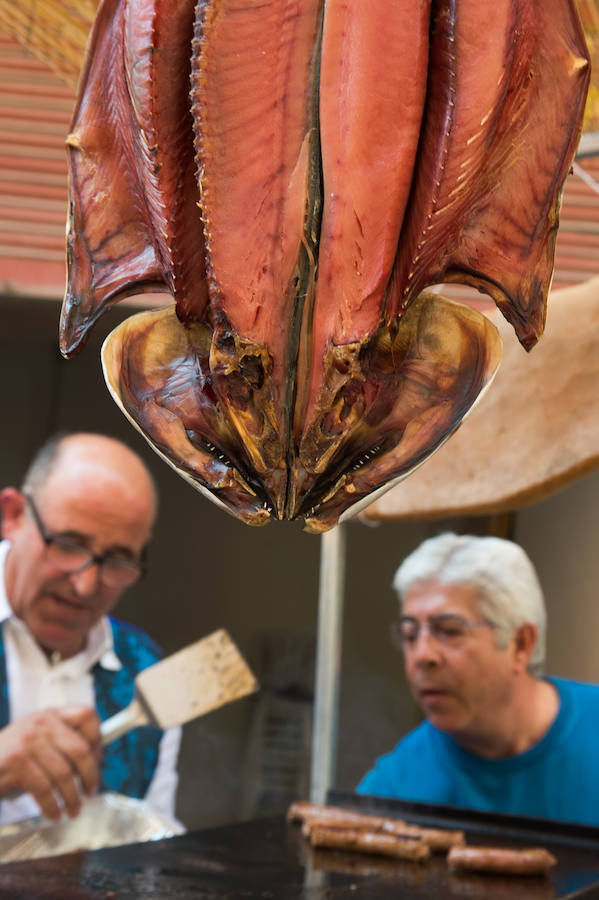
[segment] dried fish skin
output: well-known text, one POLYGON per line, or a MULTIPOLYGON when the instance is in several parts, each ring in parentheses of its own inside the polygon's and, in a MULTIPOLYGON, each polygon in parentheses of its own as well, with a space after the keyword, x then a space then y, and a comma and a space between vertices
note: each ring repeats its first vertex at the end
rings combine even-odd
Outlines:
POLYGON ((520 28, 533 43, 529 65, 512 79, 510 103, 506 105, 500 128, 509 116, 513 122, 489 155, 488 176, 495 170, 500 177, 493 187, 492 204, 482 198, 473 205, 465 228, 455 249, 448 258, 445 276, 448 281, 466 282, 491 295, 525 348, 530 349, 541 336, 545 323, 548 293, 552 282, 554 257, 563 188, 578 146, 590 76, 590 63, 587 46, 574 3, 557 0, 536 0, 520 28), (507 136, 522 152, 514 154, 506 143, 507 136), (557 71, 563 76, 552 82, 557 71))
POLYGON ((412 198, 403 228, 386 317, 397 316, 426 285, 450 280, 472 285, 491 295, 514 328, 521 343, 529 350, 542 334, 552 273, 561 192, 578 144, 590 71, 587 47, 572 0, 499 0, 491 4, 468 0, 434 1, 429 92, 412 198))
POLYGON ((117 0, 104 0, 95 19, 81 82, 84 88, 79 95, 67 144, 70 201, 67 228, 67 285, 60 323, 60 346, 62 354, 70 356, 81 347, 91 327, 106 308, 128 293, 139 292, 144 288, 161 289, 162 275, 154 244, 151 221, 146 212, 142 186, 137 171, 134 141, 135 130, 131 121, 129 97, 122 67, 118 64, 122 51, 125 23, 125 5, 117 0))
POLYGON ((90 329, 104 311, 130 294, 164 290, 176 298, 181 317, 200 319, 206 311, 208 298, 204 267, 203 229, 198 207, 199 191, 195 180, 192 126, 188 97, 193 9, 187 0, 103 0, 94 24, 70 134, 67 139, 70 194, 70 207, 67 228, 67 284, 60 325, 60 350, 68 357, 80 350, 90 329))
POLYGON ((204 257, 204 235, 200 209, 200 193, 196 178, 193 145, 193 123, 189 102, 189 85, 191 74, 190 49, 193 37, 194 11, 188 0, 127 0, 123 54, 129 92, 137 126, 137 160, 164 280, 176 302, 178 315, 182 322, 199 322, 207 315, 208 295, 204 257))

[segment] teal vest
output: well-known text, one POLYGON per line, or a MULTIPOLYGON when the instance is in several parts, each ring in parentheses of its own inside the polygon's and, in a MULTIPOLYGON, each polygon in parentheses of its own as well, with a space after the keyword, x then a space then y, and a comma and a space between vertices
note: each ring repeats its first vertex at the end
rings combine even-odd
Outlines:
MULTIPOLYGON (((128 705, 133 700, 135 675, 160 659, 161 651, 148 635, 131 625, 111 618, 110 622, 113 634, 114 650, 123 667, 117 671, 106 670, 98 663, 92 668, 96 709, 101 720, 108 718, 128 705)), ((137 728, 105 747, 101 769, 101 791, 117 792, 135 798, 143 798, 149 788, 158 760, 159 745, 163 732, 152 725, 137 728)), ((5 650, 2 632, 0 627, 0 729, 9 724, 9 705, 5 650)))

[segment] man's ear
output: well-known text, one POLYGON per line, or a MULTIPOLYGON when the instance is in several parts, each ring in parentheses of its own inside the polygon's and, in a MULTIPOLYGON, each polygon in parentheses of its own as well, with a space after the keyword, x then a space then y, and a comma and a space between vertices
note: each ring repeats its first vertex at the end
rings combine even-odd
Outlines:
POLYGON ((1 534, 3 539, 11 539, 18 528, 23 524, 25 513, 25 499, 22 493, 15 488, 11 487, 6 487, 0 491, 0 507, 2 515, 1 534))
POLYGON ((526 671, 537 643, 538 633, 537 627, 532 623, 525 623, 518 628, 514 634, 514 640, 515 652, 514 657, 518 669, 522 671, 526 671))

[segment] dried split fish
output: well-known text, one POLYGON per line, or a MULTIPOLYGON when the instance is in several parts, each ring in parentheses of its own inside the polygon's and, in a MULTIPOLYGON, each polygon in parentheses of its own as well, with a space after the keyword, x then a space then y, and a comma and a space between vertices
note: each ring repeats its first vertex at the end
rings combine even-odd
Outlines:
POLYGON ((561 191, 577 146, 589 75, 587 47, 571 0, 415 0, 374 0, 367 4, 335 0, 103 0, 94 26, 68 146, 71 194, 68 234, 68 282, 61 321, 61 349, 66 356, 77 352, 100 313, 129 294, 162 289, 175 300, 175 306, 130 317, 109 336, 102 353, 105 376, 114 399, 161 456, 204 494, 248 524, 300 517, 311 531, 327 530, 412 472, 453 433, 489 384, 499 364, 502 342, 485 316, 424 289, 447 279, 474 285, 491 294, 528 349, 542 333, 551 273, 561 191))

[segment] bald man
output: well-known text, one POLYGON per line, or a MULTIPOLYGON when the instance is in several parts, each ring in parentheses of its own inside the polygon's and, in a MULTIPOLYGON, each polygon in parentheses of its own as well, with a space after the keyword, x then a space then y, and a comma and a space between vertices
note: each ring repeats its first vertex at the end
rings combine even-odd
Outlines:
POLYGON ((0 492, 3 540, 0 547, 0 824, 41 813, 53 820, 80 812, 82 797, 101 791, 114 791, 134 797, 143 797, 154 807, 173 817, 177 779, 176 767, 181 733, 179 728, 164 732, 148 726, 133 731, 101 750, 100 721, 125 708, 133 697, 135 674, 160 659, 160 650, 144 632, 110 617, 124 591, 140 579, 157 509, 157 494, 151 477, 143 461, 123 443, 102 435, 83 433, 54 437, 40 449, 27 472, 21 490, 9 486, 0 492))

